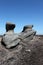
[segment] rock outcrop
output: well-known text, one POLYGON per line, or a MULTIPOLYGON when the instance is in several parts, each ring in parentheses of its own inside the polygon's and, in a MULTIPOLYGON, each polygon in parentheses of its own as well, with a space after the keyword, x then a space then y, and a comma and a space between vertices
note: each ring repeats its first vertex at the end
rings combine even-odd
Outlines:
POLYGON ((21 39, 26 42, 28 41, 28 42, 33 39, 33 38, 36 34, 36 31, 32 29, 33 27, 33 25, 25 25, 22 32, 19 34, 21 39))
POLYGON ((38 36, 37 39, 34 39, 26 43, 26 42, 24 42, 22 41, 22 42, 21 41, 19 45, 16 46, 16 47, 10 49, 6 49, 2 44, 0 45, 0 65, 43 65, 43 40, 38 39, 38 36), (37 39, 38 39, 38 40, 37 39))
POLYGON ((19 38, 18 40, 18 34, 14 33, 15 24, 10 23, 6 23, 6 31, 7 31, 3 36, 1 41, 3 45, 7 48, 8 48, 18 45, 18 44, 20 40, 19 38))
POLYGON ((28 25, 24 26, 23 31, 22 32, 18 34, 14 33, 15 24, 10 23, 6 23, 6 31, 7 31, 4 35, 2 39, 2 45, 3 43, 6 47, 7 48, 16 47, 14 46, 18 45, 21 40, 24 41, 30 41, 32 38, 33 40, 33 38, 36 33, 34 30, 32 30, 33 25, 28 25))
POLYGON ((23 29, 23 31, 20 34, 16 34, 14 32, 13 30, 10 30, 10 28, 9 29, 7 28, 7 31, 2 38, 1 42, 0 42, 0 65, 43 65, 43 39, 41 41, 39 37, 35 35, 36 34, 36 32, 32 30, 32 28, 33 26, 30 26, 28 27, 28 26, 25 26, 25 30, 23 29), (16 41, 18 40, 18 39, 21 40, 19 41, 19 44, 17 42, 15 42, 15 39, 14 36, 16 37, 16 41), (4 45, 3 44, 2 42, 4 42, 4 45), (9 44, 10 44, 10 47, 9 47, 9 44), (16 45, 14 44, 17 43, 16 45), (14 45, 12 46, 13 43, 14 45), (18 36, 16 37, 16 35, 18 36), (28 28, 28 31, 27 28, 28 28), (18 37, 20 37, 18 38, 18 37), (29 29, 30 28, 30 29, 29 29), (14 35, 15 34, 15 35, 14 35), (28 35, 27 35, 28 34, 28 35), (4 46, 5 45, 5 46, 4 46), (15 46, 14 45, 15 45, 15 46), (8 47, 7 47, 8 46, 8 47), (14 47, 13 46, 14 46, 14 47), (11 48, 10 48, 11 47, 11 48))

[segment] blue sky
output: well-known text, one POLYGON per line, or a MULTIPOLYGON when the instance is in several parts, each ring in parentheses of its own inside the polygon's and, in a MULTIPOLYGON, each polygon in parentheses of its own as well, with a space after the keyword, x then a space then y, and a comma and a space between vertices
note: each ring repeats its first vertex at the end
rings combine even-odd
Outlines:
POLYGON ((28 25, 33 24, 34 26, 34 28, 33 29, 37 31, 37 34, 43 34, 43 0, 0 0, 0 35, 5 33, 6 32, 5 27, 6 22, 9 21, 16 24, 15 32, 18 33, 22 31, 24 25, 26 25, 30 24, 28 25))

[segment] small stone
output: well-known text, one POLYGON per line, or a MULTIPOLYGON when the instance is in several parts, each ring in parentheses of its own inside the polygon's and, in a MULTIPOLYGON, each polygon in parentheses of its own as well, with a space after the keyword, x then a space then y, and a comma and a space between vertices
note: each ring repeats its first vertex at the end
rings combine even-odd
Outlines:
POLYGON ((29 49, 25 51, 30 52, 32 51, 29 49))

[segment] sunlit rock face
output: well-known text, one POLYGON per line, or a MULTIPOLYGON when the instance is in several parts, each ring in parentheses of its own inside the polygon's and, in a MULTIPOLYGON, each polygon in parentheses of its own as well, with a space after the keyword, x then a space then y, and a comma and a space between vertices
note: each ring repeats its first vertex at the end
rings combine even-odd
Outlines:
POLYGON ((14 47, 19 44, 20 41, 22 40, 27 41, 31 41, 29 40, 33 39, 33 37, 34 37, 36 32, 33 30, 32 29, 33 25, 28 25, 24 26, 23 31, 22 32, 18 34, 14 33, 15 24, 9 23, 10 22, 6 23, 6 32, 3 37, 2 39, 2 43, 7 47, 5 48, 10 48, 14 46, 14 47))
POLYGON ((18 40, 18 34, 14 33, 15 24, 9 23, 10 22, 6 23, 6 32, 3 36, 2 41, 2 45, 3 43, 6 47, 7 48, 8 48, 18 45, 18 44, 20 40, 19 38, 18 40))
POLYGON ((33 25, 26 25, 23 27, 23 31, 19 34, 22 34, 20 36, 23 40, 27 42, 28 40, 28 42, 33 39, 33 38, 36 34, 36 31, 32 29, 33 27, 33 25))

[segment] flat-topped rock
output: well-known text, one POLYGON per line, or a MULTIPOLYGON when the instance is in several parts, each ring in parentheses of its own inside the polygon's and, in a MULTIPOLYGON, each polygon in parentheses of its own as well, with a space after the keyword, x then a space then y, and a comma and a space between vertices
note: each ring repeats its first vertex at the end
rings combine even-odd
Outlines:
POLYGON ((15 26, 15 24, 8 22, 6 24, 6 31, 13 30, 14 30, 15 26))
POLYGON ((22 32, 30 30, 32 30, 33 26, 34 25, 25 25, 22 32))
POLYGON ((28 28, 33 28, 33 25, 26 25, 23 27, 28 28))

